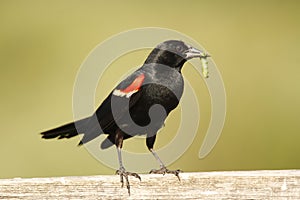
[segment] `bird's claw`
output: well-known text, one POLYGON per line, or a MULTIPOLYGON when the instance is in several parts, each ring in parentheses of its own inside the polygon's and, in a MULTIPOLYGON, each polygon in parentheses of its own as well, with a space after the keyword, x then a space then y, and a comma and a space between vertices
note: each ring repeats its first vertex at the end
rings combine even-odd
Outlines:
POLYGON ((124 168, 120 168, 120 169, 116 171, 116 174, 120 175, 121 188, 122 187, 124 187, 124 177, 126 182, 126 187, 128 191, 129 196, 130 194, 130 185, 129 181, 128 176, 134 176, 134 177, 139 179, 141 182, 141 177, 136 173, 131 172, 127 172, 124 168))
POLYGON ((177 177, 180 182, 181 180, 179 174, 179 173, 183 172, 182 171, 178 169, 179 170, 170 170, 165 167, 161 167, 160 169, 152 169, 150 172, 150 174, 164 174, 162 175, 169 174, 173 174, 177 177))

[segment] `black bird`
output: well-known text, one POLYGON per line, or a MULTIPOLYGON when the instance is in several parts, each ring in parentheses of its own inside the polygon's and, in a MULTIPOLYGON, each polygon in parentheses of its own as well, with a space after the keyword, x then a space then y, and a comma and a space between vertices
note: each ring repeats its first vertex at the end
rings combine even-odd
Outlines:
MULTIPOLYGON (((184 84, 183 78, 181 72, 182 67, 187 60, 197 57, 204 60, 208 55, 201 51, 186 44, 182 41, 174 40, 169 40, 160 44, 153 49, 142 66, 117 85, 92 116, 75 122, 70 123, 54 129, 42 132, 42 138, 48 139, 53 138, 70 138, 79 134, 83 134, 83 137, 79 144, 83 144, 92 140, 101 134, 106 134, 108 135, 101 145, 101 148, 106 148, 114 144, 117 148, 118 156, 120 167, 116 173, 120 175, 120 179, 123 187, 124 182, 122 178, 125 178, 127 189, 130 194, 130 187, 128 179, 128 175, 141 179, 137 173, 127 172, 122 164, 121 149, 123 144, 123 140, 136 135, 146 135, 146 144, 149 150, 160 164, 160 169, 156 170, 151 170, 150 173, 171 173, 177 176, 180 181, 179 174, 180 170, 168 170, 163 163, 153 148, 158 130, 162 127, 166 118, 171 111, 177 107, 183 92, 184 84)), ((202 73, 206 76, 208 73, 202 73)))

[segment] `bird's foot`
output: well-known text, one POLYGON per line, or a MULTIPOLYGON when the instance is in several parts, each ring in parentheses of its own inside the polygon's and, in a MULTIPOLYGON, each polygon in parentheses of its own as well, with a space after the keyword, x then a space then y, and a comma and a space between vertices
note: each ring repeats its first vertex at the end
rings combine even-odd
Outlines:
POLYGON ((162 167, 159 169, 152 169, 150 172, 150 174, 164 174, 162 175, 169 174, 174 174, 178 179, 180 181, 179 173, 183 172, 182 171, 178 169, 179 170, 170 170, 163 166, 164 167, 162 167))
POLYGON ((128 176, 134 176, 134 177, 139 179, 141 182, 141 177, 136 173, 128 172, 124 169, 126 168, 121 167, 120 169, 116 171, 116 174, 120 175, 121 188, 122 187, 124 186, 124 177, 126 182, 126 187, 128 191, 129 196, 130 194, 130 185, 129 181, 128 176))

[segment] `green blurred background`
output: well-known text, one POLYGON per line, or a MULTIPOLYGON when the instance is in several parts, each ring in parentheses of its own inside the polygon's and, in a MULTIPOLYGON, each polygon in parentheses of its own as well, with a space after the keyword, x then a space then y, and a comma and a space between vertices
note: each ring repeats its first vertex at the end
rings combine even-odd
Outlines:
MULTIPOLYGON (((294 1, 143 1, 30 1, 9 1, 1 0, 0 5, 0 83, 1 98, 0 155, 1 159, 0 170, 0 178, 108 174, 113 174, 115 170, 102 165, 88 153, 86 149, 76 147, 79 137, 61 141, 51 140, 47 141, 40 138, 39 132, 72 121, 72 95, 75 78, 81 64, 91 50, 98 44, 113 35, 129 29, 152 26, 174 29, 190 36, 204 46, 213 57, 223 77, 227 94, 227 116, 223 132, 213 151, 203 160, 198 159, 198 154, 210 117, 209 97, 202 79, 193 77, 193 68, 185 67, 183 72, 199 92, 201 103, 201 124, 197 136, 188 150, 179 160, 169 167, 186 171, 281 169, 300 168, 300 162, 300 83, 300 55, 300 1, 294 1)), ((113 63, 115 72, 113 76, 100 82, 101 90, 97 90, 96 107, 100 104, 119 79, 122 74, 143 62, 148 52, 142 51, 120 59, 113 63), (120 72, 116 70, 122 65, 126 67, 120 72)), ((160 134, 156 147, 163 146, 171 138, 181 110, 177 109, 167 121, 165 130, 160 134)), ((144 140, 138 143, 145 152, 144 140)), ((124 145, 128 147, 134 141, 126 141, 124 145)))

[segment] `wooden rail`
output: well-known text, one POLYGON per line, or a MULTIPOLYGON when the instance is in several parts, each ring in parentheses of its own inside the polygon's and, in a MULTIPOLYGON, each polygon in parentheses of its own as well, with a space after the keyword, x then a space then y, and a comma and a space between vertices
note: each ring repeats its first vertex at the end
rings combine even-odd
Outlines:
POLYGON ((240 199, 296 199, 300 199, 300 170, 273 170, 269 171, 241 171, 209 172, 185 173, 180 174, 181 178, 181 182, 173 175, 141 174, 142 182, 130 176, 131 190, 131 195, 129 196, 126 188, 120 188, 119 176, 115 175, 88 176, 84 177, 62 177, 40 178, 28 178, 0 179, 0 199, 90 199, 169 199, 240 199))

